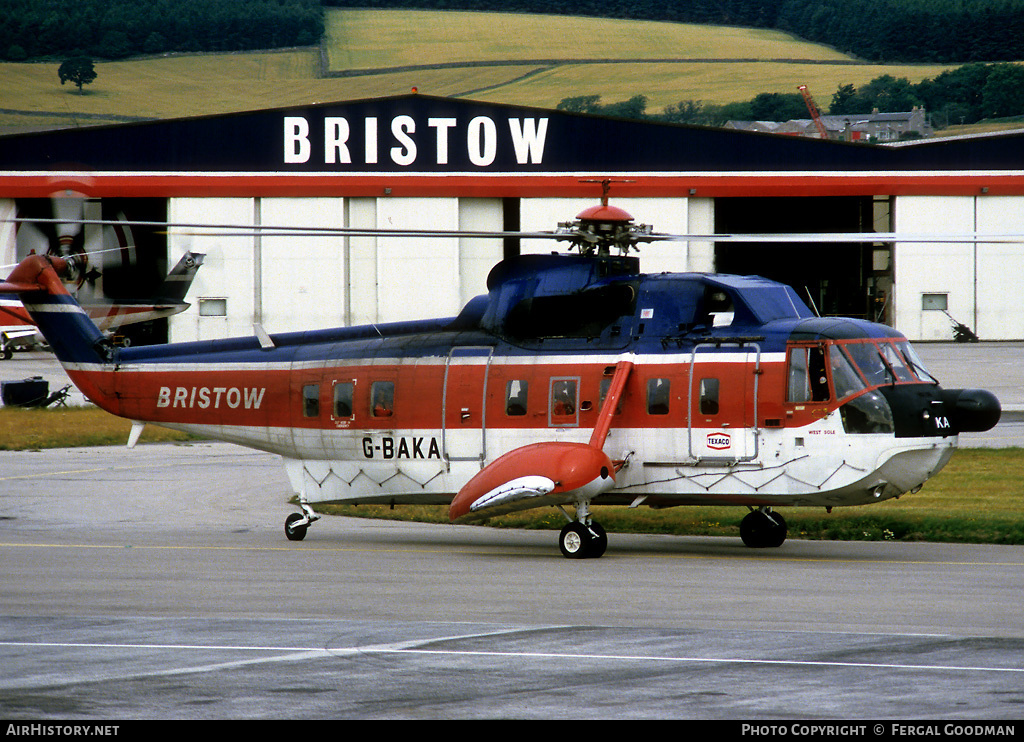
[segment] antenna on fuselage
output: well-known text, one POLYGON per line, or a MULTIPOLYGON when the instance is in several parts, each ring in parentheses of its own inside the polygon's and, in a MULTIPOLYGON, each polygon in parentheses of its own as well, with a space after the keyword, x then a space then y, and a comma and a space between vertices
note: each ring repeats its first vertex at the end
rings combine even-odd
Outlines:
POLYGON ((816 317, 822 317, 817 307, 812 294, 808 286, 805 285, 805 292, 807 293, 810 304, 813 311, 816 317))

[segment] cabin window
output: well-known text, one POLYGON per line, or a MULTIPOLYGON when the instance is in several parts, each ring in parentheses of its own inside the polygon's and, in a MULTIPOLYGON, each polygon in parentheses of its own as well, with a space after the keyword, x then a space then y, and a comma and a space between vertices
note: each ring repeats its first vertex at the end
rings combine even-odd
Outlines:
POLYGON ((333 398, 333 415, 337 418, 352 418, 354 413, 353 410, 354 382, 335 382, 333 398))
POLYGON ((372 382, 371 389, 371 413, 373 417, 389 417, 393 415, 394 409, 394 383, 389 381, 372 382))
POLYGON ((708 415, 716 415, 719 411, 719 380, 716 378, 705 378, 700 380, 699 387, 699 409, 701 414, 708 415))
POLYGON ((506 387, 506 396, 505 407, 506 415, 511 416, 523 416, 527 414, 528 387, 528 382, 524 380, 508 380, 506 387))
POLYGON ((670 391, 670 380, 662 378, 649 379, 647 385, 647 408, 648 414, 657 415, 666 415, 669 413, 670 391))
POLYGON ((320 413, 319 396, 319 384, 308 384, 303 386, 302 393, 303 417, 310 418, 318 417, 320 413))
POLYGON ((551 380, 550 393, 550 423, 557 425, 572 425, 576 423, 578 381, 574 378, 556 378, 551 380))

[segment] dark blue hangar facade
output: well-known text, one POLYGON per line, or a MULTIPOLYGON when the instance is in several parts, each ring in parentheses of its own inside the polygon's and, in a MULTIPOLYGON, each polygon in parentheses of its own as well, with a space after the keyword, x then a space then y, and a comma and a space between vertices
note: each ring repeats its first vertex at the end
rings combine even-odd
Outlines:
POLYGON ((678 242, 647 247, 640 253, 642 270, 760 274, 788 283, 821 312, 886 321, 915 341, 952 338, 951 315, 987 340, 1024 339, 1024 245, 1009 242, 957 241, 956 234, 1024 234, 1024 132, 878 146, 609 118, 415 95, 224 115, 0 136, 0 214, 27 216, 77 215, 171 226, 79 227, 76 235, 57 234, 58 226, 15 229, 9 220, 0 235, 0 262, 9 263, 42 244, 74 240, 92 250, 103 243, 103 289, 109 296, 157 277, 186 250, 208 254, 190 295, 194 306, 172 320, 163 335, 178 341, 250 333, 254 321, 273 331, 454 315, 472 297, 484 292, 487 271, 508 253, 548 252, 561 246, 544 241, 458 237, 428 238, 299 236, 205 229, 209 225, 506 231, 551 229, 599 200, 602 180, 611 179, 611 202, 659 232, 697 234, 734 233, 867 232, 950 235, 950 242, 779 243, 678 242))

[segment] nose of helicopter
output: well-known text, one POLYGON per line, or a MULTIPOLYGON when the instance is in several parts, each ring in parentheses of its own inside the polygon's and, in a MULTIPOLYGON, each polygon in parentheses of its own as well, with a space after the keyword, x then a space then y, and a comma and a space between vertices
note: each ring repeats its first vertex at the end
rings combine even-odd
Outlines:
POLYGON ((1001 415, 1001 406, 996 396, 987 390, 975 389, 954 389, 943 391, 942 398, 945 408, 951 419, 955 431, 962 432, 981 432, 989 430, 997 424, 1001 415))

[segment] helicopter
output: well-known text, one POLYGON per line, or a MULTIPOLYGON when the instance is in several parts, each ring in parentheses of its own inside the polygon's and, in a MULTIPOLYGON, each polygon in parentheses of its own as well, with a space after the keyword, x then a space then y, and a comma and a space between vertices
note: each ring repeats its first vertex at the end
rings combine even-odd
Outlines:
POLYGON ((743 543, 752 548, 781 547, 789 530, 778 507, 833 507, 869 504, 917 491, 951 459, 961 432, 989 430, 1000 420, 1000 402, 985 389, 942 389, 904 336, 888 326, 853 318, 818 317, 788 285, 755 276, 696 273, 642 274, 634 252, 640 243, 697 237, 658 234, 609 202, 607 181, 601 202, 550 232, 520 234, 569 242, 569 253, 516 256, 492 267, 486 293, 471 300, 455 317, 271 334, 257 324, 253 336, 133 348, 116 348, 88 318, 58 277, 68 261, 56 256, 30 255, 0 285, 0 292, 18 294, 78 389, 101 408, 132 421, 131 447, 147 422, 280 455, 300 508, 284 520, 286 539, 300 542, 319 516, 312 505, 325 502, 447 505, 452 523, 475 523, 518 510, 553 506, 567 519, 557 541, 563 557, 601 558, 609 537, 592 512, 597 505, 662 508, 687 505, 731 505, 748 509, 739 526, 743 543))

